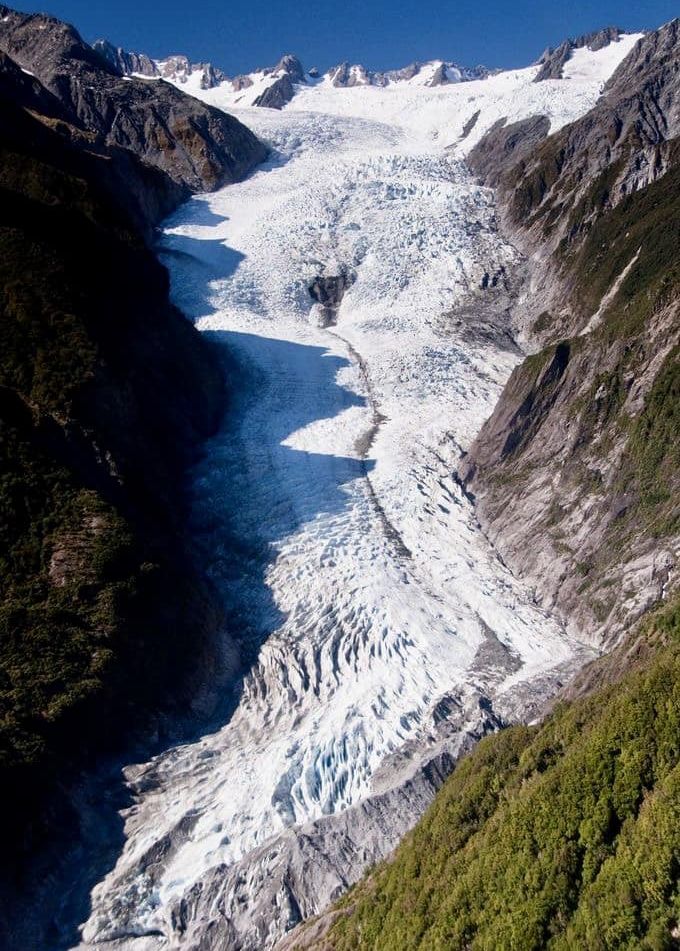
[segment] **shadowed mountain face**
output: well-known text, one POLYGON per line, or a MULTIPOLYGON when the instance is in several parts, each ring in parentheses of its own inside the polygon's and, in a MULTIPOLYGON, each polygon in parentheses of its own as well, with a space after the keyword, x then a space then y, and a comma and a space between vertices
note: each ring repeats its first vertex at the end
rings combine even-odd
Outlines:
POLYGON ((84 42, 73 27, 49 16, 22 14, 0 6, 0 48, 24 69, 29 70, 60 103, 74 125, 96 136, 95 141, 130 150, 148 164, 163 171, 182 191, 183 198, 193 191, 210 189, 242 178, 266 155, 266 149, 251 132, 235 119, 184 94, 170 84, 123 77, 119 69, 97 51, 84 42))
MULTIPOLYGON (((197 569, 186 539, 185 471, 197 459, 199 443, 217 428, 224 402, 224 372, 211 347, 169 301, 167 273, 144 242, 151 225, 178 203, 185 191, 162 170, 143 163, 130 149, 108 144, 77 119, 52 67, 30 43, 31 63, 53 77, 51 92, 3 53, 0 58, 0 780, 3 814, 12 816, 0 883, 0 942, 3 947, 48 947, 40 916, 22 913, 21 908, 60 902, 63 894, 51 888, 69 854, 78 851, 82 815, 77 804, 80 770, 102 753, 116 755, 122 741, 162 733, 166 713, 185 714, 200 699, 202 686, 228 667, 229 642, 213 638, 222 618, 211 585, 197 569)), ((58 26, 63 66, 70 36, 83 68, 107 77, 98 88, 101 96, 109 76, 69 28, 58 26)))

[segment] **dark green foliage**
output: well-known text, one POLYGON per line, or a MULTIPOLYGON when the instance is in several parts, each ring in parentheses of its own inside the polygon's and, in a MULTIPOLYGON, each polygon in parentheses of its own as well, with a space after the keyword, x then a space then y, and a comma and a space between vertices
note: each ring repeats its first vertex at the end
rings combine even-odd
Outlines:
POLYGON ((336 919, 328 944, 336 951, 363 949, 374 951, 498 951, 554 951, 670 949, 678 946, 673 936, 680 914, 680 610, 677 604, 645 627, 644 639, 656 641, 656 652, 597 694, 557 708, 539 728, 514 727, 486 739, 459 764, 427 814, 399 848, 393 861, 382 865, 344 899, 350 915, 336 919))
MULTIPOLYGON (((666 174, 646 188, 628 195, 615 208, 597 216, 591 223, 584 240, 576 243, 573 248, 565 242, 561 250, 565 265, 575 276, 576 305, 586 313, 594 312, 609 289, 635 259, 607 313, 607 318, 600 332, 602 339, 608 342, 640 332, 659 310, 676 300, 680 283, 680 260, 678 254, 680 243, 680 142, 669 148, 668 160, 671 167, 666 174)), ((594 201, 589 192, 584 201, 594 201)), ((597 181, 592 188, 597 193, 597 181)))
POLYGON ((622 480, 624 484, 632 482, 638 486, 640 509, 651 517, 650 532, 657 537, 671 534, 680 528, 680 507, 678 503, 678 485, 680 469, 680 347, 676 346, 667 357, 657 376, 642 413, 635 419, 632 429, 624 473, 622 480))
POLYGON ((4 814, 14 817, 10 836, 27 846, 26 821, 35 821, 57 778, 63 781, 91 752, 114 748, 119 739, 158 710, 172 690, 178 703, 187 699, 181 685, 201 656, 213 617, 207 587, 192 567, 183 537, 186 509, 182 479, 200 438, 213 430, 221 412, 221 372, 211 350, 168 301, 168 275, 145 246, 129 199, 115 200, 107 158, 75 150, 67 132, 55 131, 0 98, 0 783, 4 814))
MULTIPOLYGON (((580 416, 580 441, 587 446, 594 431, 609 433, 610 441, 618 430, 628 437, 617 487, 629 495, 632 503, 613 532, 622 540, 641 533, 659 537, 672 534, 680 523, 680 513, 677 508, 680 466, 680 349, 674 346, 659 367, 641 412, 630 420, 624 408, 632 380, 649 364, 650 356, 666 344, 678 320, 665 318, 662 331, 654 331, 655 322, 665 309, 677 308, 680 290, 680 164, 650 186, 625 198, 616 208, 599 217, 568 266, 579 276, 576 298, 583 310, 594 309, 619 275, 634 261, 604 315, 602 323, 592 334, 595 353, 618 352, 617 366, 598 378, 580 416)), ((677 157, 677 147, 670 152, 677 157)))

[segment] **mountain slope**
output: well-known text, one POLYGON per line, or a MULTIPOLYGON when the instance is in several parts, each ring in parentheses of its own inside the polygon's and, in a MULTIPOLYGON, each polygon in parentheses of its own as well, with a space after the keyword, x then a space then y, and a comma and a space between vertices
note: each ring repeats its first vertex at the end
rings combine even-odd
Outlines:
POLYGON ((95 135, 97 141, 131 150, 147 164, 164 171, 180 188, 185 199, 191 192, 209 189, 240 179, 265 157, 266 150, 253 134, 234 118, 184 94, 168 83, 156 83, 123 77, 116 67, 84 42, 72 26, 42 14, 26 15, 0 6, 0 48, 24 69, 28 70, 59 100, 73 124, 95 135))
POLYGON ((229 640, 217 647, 215 636, 221 609, 186 540, 187 511, 186 472, 222 416, 225 370, 209 345, 169 301, 169 277, 146 243, 154 223, 178 204, 187 191, 162 170, 145 164, 130 149, 109 145, 74 121, 71 108, 2 52, 0 62, 0 780, 3 815, 12 817, 4 836, 5 860, 0 878, 0 942, 4 948, 47 947, 43 916, 53 915, 64 894, 51 886, 72 849, 78 851, 81 820, 74 798, 81 769, 92 769, 102 754, 119 753, 124 742, 163 729, 164 717, 183 715, 204 698, 218 662, 223 673, 229 669, 229 640))
POLYGON ((609 82, 602 100, 588 115, 517 158, 529 127, 516 127, 513 149, 499 148, 503 130, 493 130, 471 155, 471 165, 496 184, 508 231, 529 255, 530 289, 521 302, 522 320, 532 340, 548 344, 518 368, 461 470, 469 488, 477 495, 483 522, 508 561, 532 580, 546 603, 560 608, 575 629, 590 631, 597 638, 612 638, 663 595, 678 559, 678 344, 680 340, 679 266, 680 78, 677 69, 680 23, 676 20, 640 41, 609 82), (488 155, 505 156, 494 164, 488 155))

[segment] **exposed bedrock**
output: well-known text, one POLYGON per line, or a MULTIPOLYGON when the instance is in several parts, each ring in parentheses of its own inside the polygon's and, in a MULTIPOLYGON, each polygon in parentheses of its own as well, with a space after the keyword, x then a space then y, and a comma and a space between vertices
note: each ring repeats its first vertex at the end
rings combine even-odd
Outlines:
POLYGON ((309 286, 310 297, 320 306, 319 326, 329 326, 335 323, 337 311, 348 288, 352 286, 356 279, 356 273, 348 269, 342 269, 338 275, 319 275, 309 286))
POLYGON ((664 596, 676 573, 680 550, 675 502, 678 490, 677 433, 677 377, 680 318, 676 255, 679 241, 680 123, 680 21, 675 20, 640 40, 610 79, 598 104, 586 116, 547 138, 541 119, 493 128, 471 154, 469 164, 485 183, 495 186, 505 230, 527 255, 528 281, 513 314, 533 354, 514 373, 460 470, 469 489, 476 494, 482 522, 509 563, 534 584, 542 604, 562 612, 574 629, 610 642, 664 596))
POLYGON ((30 71, 61 104, 73 124, 97 137, 96 141, 130 150, 149 165, 161 170, 181 189, 179 198, 187 198, 190 192, 207 190, 243 177, 267 155, 264 145, 236 119, 183 93, 170 84, 124 77, 117 66, 83 41, 73 27, 52 17, 19 13, 3 6, 0 10, 0 48, 22 67, 30 71))

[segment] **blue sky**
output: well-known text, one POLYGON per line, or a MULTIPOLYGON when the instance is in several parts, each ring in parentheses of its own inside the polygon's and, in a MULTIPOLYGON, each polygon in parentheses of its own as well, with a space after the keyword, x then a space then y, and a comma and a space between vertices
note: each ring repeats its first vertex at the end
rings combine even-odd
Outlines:
POLYGON ((598 27, 614 24, 628 30, 652 28, 680 14, 680 0, 628 0, 589 2, 578 0, 532 2, 525 0, 302 0, 167 0, 162 4, 152 0, 37 0, 33 3, 12 3, 8 5, 30 12, 41 9, 74 23, 89 42, 102 36, 129 49, 146 51, 155 57, 182 51, 195 60, 209 60, 233 74, 273 63, 282 52, 296 52, 308 68, 315 65, 323 70, 345 58, 378 69, 402 66, 413 60, 451 59, 466 65, 484 64, 493 67, 522 66, 537 58, 545 47, 598 27))

